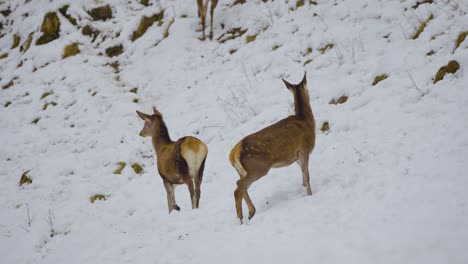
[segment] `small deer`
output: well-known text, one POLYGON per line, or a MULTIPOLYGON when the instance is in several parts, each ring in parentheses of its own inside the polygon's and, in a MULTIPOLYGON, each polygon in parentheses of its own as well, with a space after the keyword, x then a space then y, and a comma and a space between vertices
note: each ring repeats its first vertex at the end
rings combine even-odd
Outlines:
POLYGON ((247 136, 237 143, 230 153, 230 162, 237 171, 240 176, 234 193, 237 216, 243 224, 242 199, 244 199, 249 209, 249 220, 255 215, 256 210, 248 194, 248 189, 251 184, 267 174, 271 168, 285 167, 294 162, 298 163, 302 171, 303 181, 303 186, 306 186, 307 196, 312 194, 310 184, 308 167, 309 161, 309 156, 313 150, 315 145, 315 122, 311 107, 306 80, 306 73, 299 84, 294 85, 282 79, 288 89, 293 94, 295 114, 281 120, 257 132, 247 136))
POLYGON ((157 163, 158 171, 163 181, 167 194, 167 199, 169 214, 174 210, 180 211, 180 207, 176 204, 174 190, 177 185, 184 184, 188 187, 191 199, 192 209, 198 208, 201 193, 200 186, 202 182, 204 167, 208 149, 204 143, 195 137, 187 136, 176 141, 172 141, 162 115, 154 106, 152 115, 136 111, 139 117, 146 123, 140 133, 141 137, 152 137, 152 141, 157 157, 157 163))
POLYGON ((208 3, 211 2, 210 15, 210 29, 209 38, 212 39, 213 35, 213 19, 214 11, 217 5, 218 1, 219 0, 205 0, 203 3, 203 0, 197 0, 198 12, 199 17, 201 18, 202 30, 202 35, 201 40, 205 40, 206 39, 205 32, 205 24, 208 7, 208 3))

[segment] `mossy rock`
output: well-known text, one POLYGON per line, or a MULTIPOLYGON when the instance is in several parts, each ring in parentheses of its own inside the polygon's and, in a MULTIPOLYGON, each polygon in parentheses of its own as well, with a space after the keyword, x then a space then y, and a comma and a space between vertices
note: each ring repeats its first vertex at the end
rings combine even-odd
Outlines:
POLYGON ((44 19, 41 28, 42 36, 36 41, 36 45, 42 45, 50 42, 58 38, 59 38, 60 34, 59 35, 60 27, 60 21, 56 13, 54 12, 48 12, 44 17, 44 19))
POLYGON ((110 47, 105 50, 105 52, 108 57, 112 57, 117 56, 123 53, 123 45, 121 44, 119 45, 115 45, 117 46, 110 47))
POLYGON ((433 19, 433 15, 431 13, 430 15, 425 21, 421 21, 421 23, 416 32, 415 32, 411 38, 412 40, 417 39, 424 30, 427 25, 428 22, 433 19))
POLYGON ((88 25, 85 25, 82 29, 82 33, 83 35, 91 37, 93 42, 94 42, 97 37, 100 33, 100 31, 95 29, 88 25))
POLYGON ((76 26, 77 24, 76 19, 75 19, 68 14, 67 11, 69 7, 69 5, 66 5, 62 6, 59 10, 59 11, 72 25, 76 26))
POLYGON ((453 52, 454 53, 457 48, 463 43, 468 35, 468 31, 464 31, 466 32, 461 32, 457 38, 453 52))
POLYGON ((41 100, 47 97, 48 96, 53 94, 53 92, 52 91, 49 91, 45 92, 41 95, 40 100, 41 100))
POLYGON ((118 167, 113 173, 114 174, 121 174, 123 170, 126 166, 126 163, 124 162, 119 162, 117 163, 118 167))
POLYGON ((43 110, 46 110, 47 109, 49 105, 56 106, 57 106, 57 103, 53 101, 54 102, 45 103, 43 107, 43 110))
POLYGON ((136 174, 142 174, 143 172, 143 168, 140 164, 136 163, 135 163, 131 165, 132 168, 136 174))
POLYGON ((275 45, 272 47, 272 51, 274 51, 280 48, 282 46, 280 45, 275 45))
POLYGON ((25 52, 29 49, 33 39, 33 32, 31 32, 28 36, 28 37, 25 43, 20 47, 20 51, 24 53, 25 52))
POLYGON ((40 118, 36 118, 32 120, 31 123, 32 124, 37 124, 39 122, 40 118))
POLYGON ((458 71, 460 67, 459 63, 457 61, 453 60, 446 65, 441 67, 437 72, 434 78, 434 84, 439 81, 442 80, 447 73, 451 73, 452 74, 458 71))
POLYGON ((313 51, 314 50, 310 47, 308 47, 305 52, 304 55, 305 56, 306 56, 312 53, 313 51))
POLYGON ((305 66, 313 61, 311 60, 313 59, 307 59, 303 64, 303 66, 305 66))
POLYGON ((166 29, 163 34, 163 38, 165 39, 169 37, 169 31, 171 27, 174 22, 174 19, 172 19, 169 23, 166 29))
POLYGON ((138 27, 136 31, 135 30, 132 36, 130 40, 134 41, 144 35, 150 26, 151 27, 157 20, 159 26, 162 22, 163 17, 164 19, 164 11, 163 9, 160 13, 154 14, 154 15, 150 17, 144 16, 140 19, 140 22, 138 27))
POLYGON ((0 12, 3 16, 8 17, 11 12, 11 10, 10 9, 6 9, 1 11, 0 12))
POLYGON ((252 42, 256 40, 257 35, 247 35, 246 38, 246 43, 248 43, 252 42))
POLYGON ((137 98, 135 98, 131 101, 134 103, 138 103, 139 101, 139 99, 137 98))
POLYGON ((305 2, 305 0, 298 0, 296 3, 296 8, 298 8, 304 6, 305 2))
POLYGON ((14 84, 13 80, 9 80, 11 81, 6 84, 7 85, 2 86, 3 91, 4 90, 9 88, 13 86, 14 84))
POLYGON ((64 59, 68 57, 76 55, 80 53, 80 49, 79 48, 78 43, 72 43, 68 45, 64 48, 64 51, 62 57, 64 59))
POLYGON ((7 107, 13 103, 11 101, 7 101, 4 105, 4 107, 7 107))
POLYGON ((107 196, 102 194, 96 194, 90 197, 90 202, 93 203, 98 200, 106 200, 107 198, 107 196))
POLYGON ((318 3, 317 2, 313 0, 309 0, 309 4, 312 5, 318 5, 318 3))
POLYGON ((373 86, 377 85, 380 82, 388 78, 388 75, 384 74, 380 74, 382 75, 379 75, 375 77, 373 82, 372 85, 373 86))
POLYGON ((436 52, 433 50, 432 50, 428 52, 427 51, 426 56, 431 56, 435 54, 436 52))
POLYGON ((32 178, 26 174, 30 173, 29 172, 29 169, 28 171, 24 172, 21 177, 19 182, 19 186, 21 186, 25 184, 32 184, 32 178))
POLYGON ((104 6, 98 7, 93 9, 88 12, 93 19, 94 20, 104 20, 111 19, 112 17, 112 10, 109 4, 104 6))
POLYGON ((321 129, 319 129, 323 132, 321 133, 325 133, 329 131, 330 127, 329 123, 328 121, 324 121, 322 124, 321 129))
POLYGON ((348 96, 344 95, 342 96, 337 99, 333 98, 329 103, 330 104, 335 104, 333 105, 341 104, 345 103, 348 99, 348 96))
POLYGON ((231 6, 229 7, 232 7, 239 4, 243 4, 247 1, 245 0, 235 0, 231 6))
POLYGON ((4 53, 0 55, 0 60, 1 60, 8 57, 8 53, 4 53))
POLYGON ((323 54, 330 49, 332 49, 334 46, 334 44, 330 43, 328 44, 327 44, 324 46, 318 49, 322 54, 323 54))
POLYGON ((140 0, 140 4, 144 6, 149 6, 149 0, 140 0))
POLYGON ((19 46, 19 45, 21 38, 18 34, 14 34, 13 39, 13 43, 11 49, 13 49, 19 46))

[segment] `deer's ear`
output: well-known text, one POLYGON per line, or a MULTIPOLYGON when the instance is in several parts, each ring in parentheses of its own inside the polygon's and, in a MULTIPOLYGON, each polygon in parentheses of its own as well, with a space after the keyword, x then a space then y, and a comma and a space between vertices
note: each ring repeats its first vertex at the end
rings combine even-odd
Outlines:
POLYGON ((295 86, 283 79, 282 80, 285 84, 287 88, 291 91, 292 91, 292 90, 294 87, 295 86))
POLYGON ((140 113, 137 109, 136 112, 141 119, 145 121, 149 121, 148 122, 150 121, 150 116, 141 112, 140 113))
POLYGON ((157 108, 153 106, 153 111, 156 116, 158 116, 162 117, 162 114, 156 109, 157 108))
POLYGON ((306 72, 305 71, 304 76, 300 84, 302 86, 306 86, 307 84, 306 76, 306 72))

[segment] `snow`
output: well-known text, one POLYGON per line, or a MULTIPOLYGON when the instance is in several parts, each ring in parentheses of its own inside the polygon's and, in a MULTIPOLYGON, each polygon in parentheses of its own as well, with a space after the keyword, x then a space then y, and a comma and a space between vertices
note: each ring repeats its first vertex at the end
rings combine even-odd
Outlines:
POLYGON ((201 41, 195 1, 150 1, 151 5, 145 8, 136 0, 93 1, 81 0, 0 2, 0 10, 11 9, 9 17, 1 16, 0 55, 8 51, 8 57, 0 60, 0 87, 14 80, 14 85, 0 92, 0 253, 3 263, 282 263, 286 262, 355 263, 466 263, 468 236, 468 165, 468 97, 467 84, 468 40, 453 52, 458 33, 468 30, 468 6, 464 0, 441 1, 412 8, 417 1, 318 0, 316 5, 306 4, 296 10, 294 1, 251 1, 230 7, 233 1, 220 0, 215 12, 214 27, 215 38, 233 28, 249 29, 244 36, 222 43, 212 40, 201 41), (252 185, 249 192, 257 209, 256 217, 240 225, 235 213, 233 193, 238 175, 227 159, 230 151, 240 139, 293 113, 293 99, 280 79, 298 83, 306 70, 312 107, 317 121, 317 141, 309 163, 313 196, 306 196, 299 167, 294 165, 270 171, 268 175, 252 185), (205 141, 209 150, 202 187, 200 210, 191 210, 188 190, 183 186, 176 188, 176 199, 182 211, 167 214, 166 194, 155 164, 155 155, 150 140, 138 136, 143 125, 134 111, 150 112, 153 104, 162 112, 173 140, 191 134, 205 141), (80 27, 88 24, 103 32, 94 43, 60 14, 61 38, 36 47, 43 15, 59 8, 69 3, 68 13, 76 18, 80 27), (131 42, 130 38, 142 15, 151 15, 166 9, 162 26, 153 25, 139 40, 131 42), (86 11, 109 2, 114 12, 114 19, 92 22, 86 11), (432 79, 439 68, 455 58, 461 69, 433 85, 432 79), (29 51, 10 50, 14 33, 21 35, 21 46, 31 31, 35 34, 29 51), (78 41, 81 54, 61 59, 64 46, 78 41), (123 43, 125 53, 113 58, 105 57, 105 48, 123 43), (417 40, 408 39, 431 12, 434 17, 417 40), (20 175, 29 169, 33 183, 18 187, 20 175), (144 166, 144 174, 135 174, 129 165, 136 162, 144 166), (350 97, 344 104, 334 105, 328 102, 343 95, 350 97), (107 200, 90 203, 89 197, 95 194, 107 195, 107 200), (375 76, 386 73, 389 77, 375 86, 371 85, 375 76), (121 160, 128 165, 120 175, 112 174, 121 160), (324 121, 330 122, 330 132, 324 133, 319 129, 324 121), (335 46, 322 54, 318 49, 330 43, 335 46), (255 42, 245 43, 246 35, 257 35, 255 42), (108 64, 117 60, 119 64, 118 73, 108 64), (162 36, 174 18, 167 39, 162 36), (43 100, 39 98, 46 91, 54 92, 43 100), (48 102, 56 102, 57 106, 42 107, 48 102), (437 53, 426 57, 431 49, 437 53), (28 225, 28 209, 32 222, 28 225), (30 122, 39 117, 37 125, 30 122), (128 92, 137 87, 138 93, 128 92))

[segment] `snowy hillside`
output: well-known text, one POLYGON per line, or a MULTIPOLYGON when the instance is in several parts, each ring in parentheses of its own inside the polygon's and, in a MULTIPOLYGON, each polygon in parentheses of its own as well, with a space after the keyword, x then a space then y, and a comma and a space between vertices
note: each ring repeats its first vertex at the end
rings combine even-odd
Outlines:
POLYGON ((390 263, 467 263, 468 255, 468 45, 468 3, 464 0, 332 0, 246 1, 220 0, 214 14, 214 40, 200 41, 201 31, 195 1, 148 0, 9 0, 0 3, 0 263, 390 263), (298 165, 271 170, 267 176, 253 184, 249 191, 257 210, 256 217, 240 226, 235 212, 233 192, 239 176, 228 160, 229 152, 240 139, 293 113, 293 99, 281 79, 297 84, 307 70, 309 93, 317 124, 317 137, 309 168, 313 195, 307 197, 298 165), (192 211, 186 186, 176 188, 176 199, 182 210, 167 214, 166 193, 157 169, 151 139, 138 136, 143 124, 134 111, 150 112, 153 104, 162 112, 172 138, 193 135, 204 141, 209 149, 201 193, 200 209, 192 211), (41 26, 46 17, 50 18, 49 29, 41 26), (108 3, 111 8, 93 12, 108 3), (150 27, 143 29, 142 16, 150 27))

